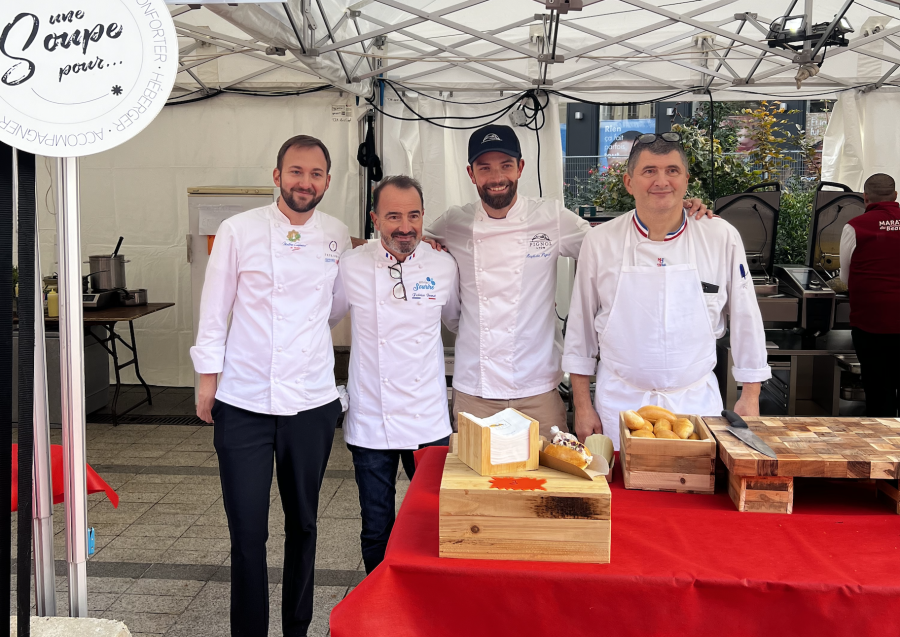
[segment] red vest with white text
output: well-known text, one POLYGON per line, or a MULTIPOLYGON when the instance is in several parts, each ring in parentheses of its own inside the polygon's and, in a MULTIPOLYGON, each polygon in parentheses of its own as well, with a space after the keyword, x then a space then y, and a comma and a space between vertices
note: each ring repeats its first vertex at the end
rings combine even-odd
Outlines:
POLYGON ((851 325, 867 332, 882 334, 900 334, 900 205, 896 202, 881 202, 868 205, 865 213, 848 222, 856 232, 856 247, 850 260, 849 289, 851 311, 850 318, 851 325))

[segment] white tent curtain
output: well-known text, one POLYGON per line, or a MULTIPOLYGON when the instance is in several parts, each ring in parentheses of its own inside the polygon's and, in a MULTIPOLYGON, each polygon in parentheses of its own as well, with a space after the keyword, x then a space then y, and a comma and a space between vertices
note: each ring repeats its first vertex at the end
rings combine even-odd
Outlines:
POLYGON ((878 91, 867 93, 849 91, 842 94, 836 105, 825 135, 823 149, 823 180, 842 183, 860 192, 866 178, 875 173, 887 173, 900 183, 900 121, 897 116, 900 111, 900 89, 883 88, 878 91))
MULTIPOLYGON (((346 105, 356 114, 355 99, 332 92, 295 97, 267 98, 227 95, 188 105, 166 107, 146 131, 121 147, 80 160, 81 227, 82 255, 110 254, 120 234, 125 238, 121 251, 130 261, 125 268, 129 288, 147 288, 151 302, 174 302, 176 306, 144 318, 134 323, 142 375, 149 384, 169 386, 192 386, 193 369, 188 352, 192 342, 192 314, 190 268, 186 258, 186 236, 188 232, 188 188, 199 186, 271 186, 278 149, 285 140, 300 133, 318 136, 329 148, 333 162, 331 187, 319 208, 345 222, 354 236, 359 236, 357 147, 359 142, 356 117, 333 119, 331 106, 346 105)), ((47 198, 51 173, 38 162, 38 199, 41 213, 42 271, 46 274, 57 271, 52 192, 47 198)), ((125 383, 137 382, 131 367, 123 371, 125 383)), ((127 334, 127 326, 119 324, 119 333, 127 334)))

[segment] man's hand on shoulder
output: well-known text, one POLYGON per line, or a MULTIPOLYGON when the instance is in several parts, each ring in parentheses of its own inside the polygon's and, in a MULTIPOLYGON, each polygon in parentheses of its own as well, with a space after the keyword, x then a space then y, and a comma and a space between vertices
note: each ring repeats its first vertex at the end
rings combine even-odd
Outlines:
POLYGON ((693 199, 688 199, 683 202, 683 206, 687 212, 688 216, 693 216, 694 218, 699 220, 705 216, 711 219, 714 215, 713 211, 708 208, 699 198, 691 198, 693 199))
POLYGON ((449 252, 447 248, 442 244, 436 240, 432 238, 428 237, 423 237, 422 241, 426 243, 436 250, 441 251, 449 252))
POLYGON ((354 237, 350 237, 352 249, 353 249, 367 245, 367 240, 354 237))

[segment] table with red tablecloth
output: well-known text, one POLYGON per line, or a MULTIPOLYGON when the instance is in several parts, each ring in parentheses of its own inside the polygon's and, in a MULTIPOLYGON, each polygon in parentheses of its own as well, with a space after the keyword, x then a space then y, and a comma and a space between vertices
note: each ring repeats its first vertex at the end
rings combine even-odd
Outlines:
POLYGON ((738 512, 727 494, 701 495, 624 490, 619 470, 612 485, 611 563, 599 564, 451 559, 438 557, 439 489, 447 447, 434 447, 417 452, 419 464, 396 521, 384 562, 331 612, 332 637, 481 636, 599 636, 717 635, 729 637, 799 635, 900 635, 900 519, 885 499, 877 499, 871 483, 796 480, 793 515, 738 512))

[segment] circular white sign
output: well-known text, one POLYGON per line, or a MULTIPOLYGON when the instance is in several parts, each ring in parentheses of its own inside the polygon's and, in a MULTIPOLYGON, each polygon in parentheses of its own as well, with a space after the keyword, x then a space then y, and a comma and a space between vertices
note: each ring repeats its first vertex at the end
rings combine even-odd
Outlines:
POLYGON ((159 114, 170 94, 178 70, 178 43, 171 15, 163 0, 35 0, 20 2, 0 1, 0 140, 16 148, 39 155, 55 157, 74 157, 95 154, 122 144, 139 133, 159 114))

